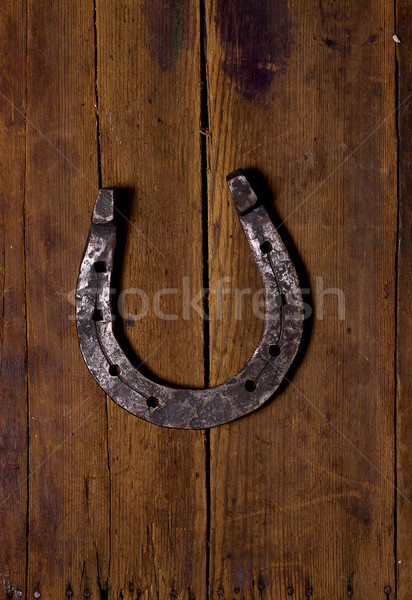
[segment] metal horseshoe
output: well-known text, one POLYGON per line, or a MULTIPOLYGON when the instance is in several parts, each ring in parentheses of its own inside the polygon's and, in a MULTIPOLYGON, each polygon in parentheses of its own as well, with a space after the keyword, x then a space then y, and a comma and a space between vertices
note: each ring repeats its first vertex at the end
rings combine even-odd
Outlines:
POLYGON ((297 352, 302 335, 303 317, 303 301, 296 270, 276 229, 242 171, 237 170, 227 176, 228 185, 242 226, 261 277, 264 290, 264 328, 259 343, 246 365, 233 377, 218 386, 207 389, 190 389, 176 388, 153 381, 132 365, 122 350, 113 332, 111 298, 110 291, 116 235, 114 216, 115 189, 109 188, 100 189, 95 203, 89 234, 78 278, 76 296, 76 321, 79 344, 87 367, 101 388, 119 405, 134 415, 158 425, 171 428, 200 429, 224 424, 256 410, 272 396, 284 378, 297 352))

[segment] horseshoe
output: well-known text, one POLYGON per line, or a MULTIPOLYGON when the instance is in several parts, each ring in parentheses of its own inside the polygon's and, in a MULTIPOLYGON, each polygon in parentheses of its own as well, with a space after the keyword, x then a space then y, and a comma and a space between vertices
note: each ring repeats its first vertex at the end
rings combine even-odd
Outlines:
POLYGON ((301 340, 303 321, 303 301, 296 270, 278 233, 243 172, 238 169, 227 176, 228 185, 242 226, 261 277, 264 290, 264 322, 263 333, 257 346, 248 362, 237 374, 218 386, 207 389, 192 389, 176 388, 153 381, 132 365, 122 350, 113 332, 111 297, 111 280, 116 239, 116 227, 114 221, 114 204, 116 189, 104 188, 99 191, 95 204, 85 252, 81 263, 76 292, 76 320, 79 345, 87 367, 98 384, 116 403, 131 413, 152 423, 170 428, 199 429, 220 425, 252 412, 262 405, 274 394, 291 366, 301 340))

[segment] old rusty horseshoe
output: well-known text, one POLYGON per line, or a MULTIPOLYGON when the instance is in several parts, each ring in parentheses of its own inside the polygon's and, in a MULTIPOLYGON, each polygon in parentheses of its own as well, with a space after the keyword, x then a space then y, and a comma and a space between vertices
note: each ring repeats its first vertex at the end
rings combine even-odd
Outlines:
POLYGON ((301 339, 303 322, 303 301, 296 270, 278 233, 243 172, 239 170, 227 175, 229 188, 241 223, 263 283, 265 312, 263 332, 257 347, 246 365, 233 377, 218 386, 207 389, 179 389, 153 381, 131 364, 118 343, 113 332, 111 297, 110 293, 114 251, 116 242, 116 227, 114 223, 114 189, 106 188, 100 190, 95 203, 88 239, 78 278, 76 297, 76 319, 79 344, 87 367, 101 388, 118 404, 134 415, 161 426, 189 429, 207 428, 223 424, 254 411, 272 396, 284 378, 296 354, 301 339))

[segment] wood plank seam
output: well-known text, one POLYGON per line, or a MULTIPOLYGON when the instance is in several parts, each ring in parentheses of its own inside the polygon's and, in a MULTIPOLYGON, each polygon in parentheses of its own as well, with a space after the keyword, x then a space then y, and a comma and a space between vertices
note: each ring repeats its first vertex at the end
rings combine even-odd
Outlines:
MULTIPOLYGON (((200 49, 200 72, 199 76, 201 84, 200 97, 200 128, 201 150, 202 230, 203 288, 207 291, 204 296, 204 314, 208 316, 203 320, 204 340, 204 388, 210 387, 211 355, 209 317, 210 313, 209 300, 209 212, 208 201, 209 197, 208 190, 208 159, 207 136, 202 132, 209 132, 209 118, 208 95, 209 84, 208 79, 206 37, 206 9, 204 0, 199 0, 200 49)), ((209 600, 211 591, 210 580, 210 545, 211 523, 211 450, 210 429, 205 429, 205 473, 206 495, 206 555, 205 572, 206 600, 209 600)))
MULTIPOLYGON (((98 187, 102 189, 102 170, 101 139, 99 105, 98 76, 98 45, 97 0, 93 0, 93 15, 94 51, 94 73, 95 83, 94 87, 96 124, 96 142, 98 187)), ((97 570, 98 576, 98 588, 102 597, 107 596, 109 587, 111 567, 112 541, 112 521, 111 517, 112 507, 112 483, 109 444, 109 424, 108 403, 110 400, 105 393, 105 413, 106 437, 107 459, 108 487, 108 493, 109 497, 108 504, 108 511, 109 523, 108 527, 109 549, 107 576, 104 582, 101 581, 100 574, 100 569, 97 570)), ((97 554, 97 563, 99 566, 98 556, 97 554)))

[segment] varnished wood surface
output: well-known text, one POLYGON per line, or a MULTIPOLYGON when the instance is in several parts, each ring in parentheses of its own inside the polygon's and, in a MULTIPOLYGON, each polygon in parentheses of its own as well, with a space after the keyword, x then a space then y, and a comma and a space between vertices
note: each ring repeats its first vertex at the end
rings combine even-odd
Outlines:
MULTIPOLYGON (((410 307, 410 300, 412 292, 411 265, 412 237, 412 225, 410 191, 412 182, 411 169, 412 150, 411 139, 412 115, 409 109, 412 79, 412 52, 410 44, 401 42, 397 47, 398 85, 397 103, 402 105, 397 115, 397 123, 399 135, 399 202, 398 255, 397 354, 396 450, 397 454, 396 483, 397 488, 396 501, 397 532, 396 545, 397 581, 400 598, 407 598, 412 585, 412 571, 408 566, 411 560, 410 527, 412 520, 412 488, 410 475, 412 468, 411 453, 410 449, 412 410, 411 398, 412 394, 411 380, 412 360, 411 346, 412 318, 410 307)), ((408 2, 399 1, 397 8, 397 27, 400 39, 408 43, 408 27, 411 17, 411 8, 408 2)))
MULTIPOLYGON (((144 312, 140 296, 132 293, 125 299, 125 309, 131 316, 123 326, 123 334, 136 353, 137 365, 141 362, 156 375, 178 385, 203 387, 203 325, 201 317, 192 312, 186 321, 181 306, 181 294, 184 278, 188 278, 190 289, 202 288, 201 164, 199 124, 200 115, 199 14, 197 3, 191 2, 185 5, 160 3, 156 9, 148 3, 124 2, 120 4, 110 2, 97 4, 98 90, 102 185, 125 188, 125 206, 119 207, 123 214, 128 211, 125 231, 124 268, 120 283, 121 290, 139 288, 149 297, 150 310, 144 318, 137 317, 144 312), (180 290, 159 299, 160 314, 177 315, 171 319, 158 318, 154 309, 156 293, 163 288, 180 290)), ((206 479, 203 432, 169 430, 138 420, 110 401, 108 405, 108 430, 111 489, 110 499, 111 555, 109 586, 126 597, 137 597, 129 592, 129 582, 133 582, 144 598, 168 598, 171 592, 187 597, 189 593, 203 598, 206 593, 206 479)))
MULTIPOLYGON (((27 522, 27 589, 23 597, 32 597, 36 591, 47 597, 64 597, 68 588, 77 596, 84 590, 96 590, 98 585, 104 586, 109 558, 110 475, 107 457, 107 421, 104 395, 89 379, 82 376, 84 366, 77 347, 75 325, 72 314, 73 289, 79 254, 77 249, 85 242, 92 203, 98 187, 98 168, 94 106, 94 32, 92 7, 82 2, 63 4, 27 2, 27 75, 25 205, 28 410, 29 444, 28 448, 29 494, 27 522)), ((19 586, 19 581, 10 581, 11 586, 19 586)))
POLYGON ((26 26, 24 7, 11 1, 4 4, 4 12, 8 14, 9 23, 1 21, 0 28, 1 52, 3 56, 0 80, 0 105, 2 140, 0 148, 1 182, 1 226, 2 230, 1 279, 0 345, 1 350, 0 405, 0 451, 1 455, 0 480, 1 484, 0 501, 0 580, 15 581, 22 591, 26 586, 25 564, 26 560, 27 508, 28 493, 27 472, 28 467, 27 450, 28 437, 26 356, 25 297, 24 197, 25 193, 25 140, 26 124, 24 118, 26 91, 25 62, 26 48, 25 34, 26 26))
POLYGON ((0 598, 200 599, 347 598, 409 600, 411 580, 410 318, 410 224, 408 193, 410 178, 410 10, 407 2, 357 1, 226 2, 102 0, 52 3, 24 0, 4 4, 0 25, 1 63, 0 109, 2 121, 0 155, 3 244, 1 266, 2 281, 0 415, 0 598), (225 182, 226 173, 240 167, 248 170, 258 192, 270 207, 296 263, 310 311, 299 361, 274 400, 254 414, 209 432, 166 430, 132 417, 104 396, 85 367, 78 348, 73 313, 73 293, 98 186, 117 186, 123 190, 117 214, 122 268, 115 282, 117 291, 128 290, 115 328, 133 360, 174 385, 203 387, 224 381, 246 362, 259 338, 263 322, 256 314, 260 281, 236 217, 225 182), (148 297, 149 309, 143 316, 142 293, 148 297), (209 306, 210 321, 204 322, 200 313, 209 306), (196 309, 186 304, 197 295, 196 309), (203 305, 202 288, 210 291, 203 305))
MULTIPOLYGON (((382 4, 344 2, 311 6, 304 2, 253 5, 215 2, 208 12, 208 52, 211 128, 209 148, 210 183, 210 224, 219 230, 218 242, 211 238, 210 275, 212 283, 232 271, 227 256, 234 256, 233 289, 259 285, 246 245, 227 239, 237 229, 233 208, 225 204, 226 192, 213 185, 235 163, 257 169, 270 191, 284 230, 288 230, 302 259, 301 280, 308 279, 312 293, 313 309, 310 338, 304 358, 291 381, 269 406, 254 415, 211 432, 212 547, 211 556, 212 593, 232 594, 236 587, 245 599, 265 594, 269 598, 286 598, 288 587, 299 597, 343 598, 348 591, 358 598, 380 597, 386 585, 394 586, 394 502, 393 471, 395 250, 397 208, 396 185, 396 142, 394 108, 394 40, 384 32, 393 27, 392 8, 382 4), (341 315, 337 297, 321 293, 331 287, 341 291, 341 315)), ((221 323, 211 323, 212 381, 237 370, 251 354, 262 324, 250 316, 237 324, 231 294, 221 323)))

